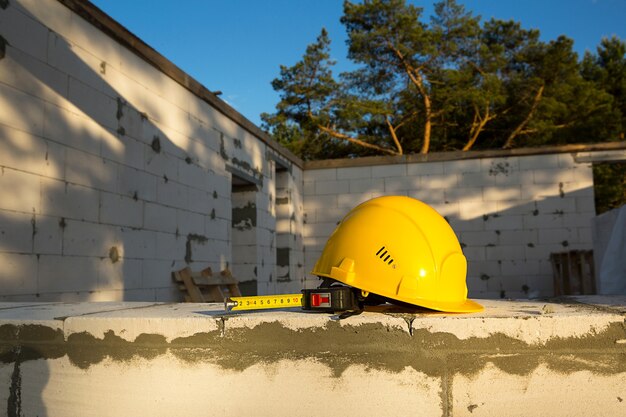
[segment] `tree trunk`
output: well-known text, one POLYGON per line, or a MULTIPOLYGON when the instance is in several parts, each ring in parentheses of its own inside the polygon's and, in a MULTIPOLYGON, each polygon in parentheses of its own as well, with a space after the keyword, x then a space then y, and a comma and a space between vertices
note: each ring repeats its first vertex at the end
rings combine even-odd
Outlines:
POLYGON ((485 116, 481 118, 480 112, 476 106, 475 111, 475 119, 470 130, 470 138, 462 150, 465 151, 469 151, 475 143, 479 135, 482 131, 487 123, 491 120, 495 118, 495 116, 490 115, 489 103, 488 105, 487 103, 485 116))
POLYGON ((366 142, 357 138, 352 137, 333 130, 327 127, 318 124, 318 128, 322 131, 326 133, 335 138, 345 140, 358 145, 385 153, 393 155, 398 155, 402 154, 396 151, 366 142))
POLYGON ((539 104, 541 100, 545 85, 544 87, 543 83, 538 90, 533 100, 533 103, 526 117, 514 130, 509 136, 503 146, 503 149, 508 149, 512 147, 514 139, 522 132, 524 128, 530 121, 534 115, 539 104))

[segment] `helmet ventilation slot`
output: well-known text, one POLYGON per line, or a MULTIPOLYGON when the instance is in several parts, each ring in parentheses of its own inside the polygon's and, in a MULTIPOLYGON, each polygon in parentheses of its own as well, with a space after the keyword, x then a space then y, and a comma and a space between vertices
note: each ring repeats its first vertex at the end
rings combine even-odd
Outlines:
POLYGON ((376 256, 377 256, 382 260, 389 265, 391 265, 394 261, 394 260, 385 248, 385 246, 383 246, 376 252, 376 256))

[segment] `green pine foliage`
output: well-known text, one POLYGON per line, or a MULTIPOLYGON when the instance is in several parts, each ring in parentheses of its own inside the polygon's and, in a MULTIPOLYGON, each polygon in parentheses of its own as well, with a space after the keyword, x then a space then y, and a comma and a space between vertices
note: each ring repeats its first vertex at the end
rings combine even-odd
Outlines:
POLYGON ((356 70, 335 75, 330 57, 331 40, 324 28, 314 43, 307 47, 301 60, 290 66, 281 66, 279 75, 271 84, 281 97, 274 113, 262 115, 263 127, 281 143, 305 160, 439 151, 493 149, 624 140, 626 128, 626 42, 615 37, 602 40, 595 53, 587 53, 581 59, 573 49, 573 40, 564 35, 548 42, 541 41, 538 30, 524 29, 519 22, 493 19, 484 21, 455 0, 444 0, 435 4, 433 16, 424 16, 423 9, 401 0, 365 0, 358 2, 345 1, 342 20, 348 35, 348 58, 356 64, 356 70))

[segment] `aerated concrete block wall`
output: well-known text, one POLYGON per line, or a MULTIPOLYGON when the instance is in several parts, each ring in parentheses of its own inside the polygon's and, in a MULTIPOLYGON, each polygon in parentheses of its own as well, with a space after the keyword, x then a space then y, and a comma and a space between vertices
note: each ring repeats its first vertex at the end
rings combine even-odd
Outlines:
MULTIPOLYGON (((553 294, 553 274, 549 257, 549 253, 592 248, 591 221, 595 214, 592 167, 590 163, 577 163, 573 153, 494 157, 428 162, 414 162, 400 158, 397 162, 384 164, 389 158, 372 159, 368 166, 350 166, 354 161, 311 163, 304 172, 306 266, 310 270, 321 251, 328 236, 347 212, 358 203, 380 195, 406 195, 428 203, 447 219, 457 234, 469 263, 468 284, 471 296, 486 298, 526 298, 553 294)), ((311 279, 306 285, 313 286, 317 283, 311 279)))
POLYGON ((318 416, 539 417, 626 416, 626 334, 624 330, 626 298, 579 297, 560 304, 545 302, 484 300, 485 311, 472 314, 433 313, 387 305, 340 320, 328 313, 313 314, 295 310, 249 312, 245 314, 223 312, 221 304, 96 303, 0 303, 0 416, 160 416, 318 416))
MULTIPOLYGON (((235 179, 249 183, 254 190, 256 256, 260 266, 255 272, 241 270, 241 280, 259 282, 258 292, 280 291, 276 270, 275 185, 277 167, 285 168, 290 181, 302 176, 299 168, 253 131, 231 118, 226 112, 211 105, 97 27, 57 1, 14 0, 0 3, 0 266, 0 300, 173 300, 181 298, 171 282, 170 272, 189 265, 196 271, 210 266, 215 272, 233 266, 232 229, 240 219, 233 219, 232 189, 235 179)), ((301 227, 301 199, 295 186, 288 204, 300 204, 289 209, 296 214, 295 228, 301 227)), ((157 54, 112 22, 104 23, 149 53, 157 54)), ((170 62, 159 56, 165 67, 174 67, 170 62)), ((80 7, 93 7, 87 3, 73 2, 80 7)), ((92 13, 90 22, 102 19, 92 13)))

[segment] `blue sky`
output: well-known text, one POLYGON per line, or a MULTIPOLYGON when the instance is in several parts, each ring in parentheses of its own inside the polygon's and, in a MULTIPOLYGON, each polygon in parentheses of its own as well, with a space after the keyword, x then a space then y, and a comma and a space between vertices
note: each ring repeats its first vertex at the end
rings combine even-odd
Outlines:
MULTIPOLYGON (((338 22, 342 14, 342 0, 92 0, 92 2, 144 41, 212 91, 219 90, 223 92, 221 98, 253 122, 259 125, 261 112, 273 112, 279 99, 269 83, 279 74, 279 64, 291 65, 301 58, 307 45, 315 41, 322 27, 328 29, 332 42, 332 56, 338 63, 333 71, 340 72, 348 68, 345 28, 338 22)), ((575 49, 581 56, 587 50, 594 52, 602 37, 615 35, 626 41, 626 0, 458 0, 470 11, 486 20, 493 17, 505 20, 512 19, 521 23, 522 27, 539 29, 543 40, 549 41, 563 34, 573 39, 575 49)), ((431 16, 433 1, 409 0, 424 9, 424 16, 431 16)))

